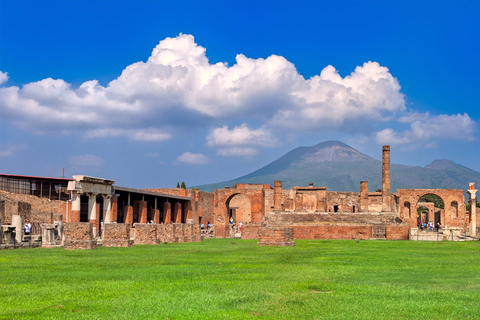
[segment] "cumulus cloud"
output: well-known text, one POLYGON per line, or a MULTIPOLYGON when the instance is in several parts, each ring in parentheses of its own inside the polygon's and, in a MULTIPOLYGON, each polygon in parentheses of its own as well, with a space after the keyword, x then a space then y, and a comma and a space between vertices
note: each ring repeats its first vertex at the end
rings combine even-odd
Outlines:
POLYGON ((204 155, 200 153, 196 153, 186 152, 181 155, 177 158, 177 162, 185 164, 202 165, 208 164, 209 163, 209 159, 204 155))
POLYGON ((225 146, 229 147, 234 146, 265 146, 269 147, 277 145, 278 141, 265 126, 257 129, 250 129, 247 124, 243 123, 242 125, 234 127, 231 131, 228 126, 224 126, 211 130, 207 138, 207 146, 225 146))
POLYGON ((8 74, 9 73, 0 71, 0 85, 1 85, 7 81, 8 81, 8 74))
MULTIPOLYGON (((128 135, 121 130, 137 130, 143 128, 153 128, 159 130, 156 134, 146 133, 137 135, 137 140, 160 141, 170 138, 165 132, 166 127, 208 123, 205 119, 219 122, 240 117, 254 118, 258 121, 284 127, 294 127, 300 130, 326 126, 339 128, 346 120, 354 118, 384 119, 405 108, 404 98, 397 80, 389 73, 388 69, 375 62, 368 62, 357 68, 349 76, 342 78, 333 66, 328 66, 318 75, 306 80, 297 71, 294 65, 283 57, 272 55, 266 58, 252 59, 241 54, 237 55, 233 67, 223 63, 211 64, 206 55, 206 49, 195 43, 193 36, 182 34, 176 37, 164 39, 155 47, 146 62, 140 61, 126 67, 118 78, 103 86, 96 80, 86 81, 77 88, 61 79, 46 79, 26 84, 22 87, 0 87, 0 116, 7 118, 16 125, 40 132, 88 132, 89 137, 128 135)), ((0 79, 6 79, 6 73, 0 73, 0 79)))
POLYGON ((427 146, 431 148, 436 146, 436 143, 429 140, 436 139, 459 140, 474 140, 474 133, 476 129, 476 123, 466 113, 454 115, 432 115, 428 113, 414 113, 400 117, 398 122, 409 124, 410 128, 402 132, 396 132, 390 128, 377 132, 376 137, 376 141, 381 144, 411 144, 427 146))

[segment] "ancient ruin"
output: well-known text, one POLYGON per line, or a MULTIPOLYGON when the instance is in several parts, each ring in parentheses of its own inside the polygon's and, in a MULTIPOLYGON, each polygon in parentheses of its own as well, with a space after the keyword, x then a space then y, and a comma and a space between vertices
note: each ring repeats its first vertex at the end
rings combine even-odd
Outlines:
POLYGON ((178 188, 166 189, 137 189, 115 186, 113 180, 77 175, 70 179, 34 177, 0 174, 0 244, 2 248, 33 246, 93 249, 98 245, 128 247, 137 244, 157 245, 161 243, 202 241, 204 237, 240 237, 244 239, 259 239, 259 245, 293 245, 294 239, 326 239, 455 240, 478 239, 478 218, 476 214, 476 193, 475 184, 471 182, 466 191, 454 189, 399 189, 391 193, 390 146, 382 146, 382 189, 369 193, 368 181, 359 181, 359 192, 343 192, 331 191, 322 186, 299 186, 284 190, 281 181, 274 181, 273 189, 269 184, 237 184, 229 188, 217 189, 212 193, 178 188), (427 195, 436 197, 444 204, 439 208, 435 203, 424 200, 427 195), (31 234, 25 235, 23 225, 26 221, 31 221, 31 234), (466 211, 464 192, 468 194, 469 212, 466 211), (437 232, 431 232, 434 225, 437 232))

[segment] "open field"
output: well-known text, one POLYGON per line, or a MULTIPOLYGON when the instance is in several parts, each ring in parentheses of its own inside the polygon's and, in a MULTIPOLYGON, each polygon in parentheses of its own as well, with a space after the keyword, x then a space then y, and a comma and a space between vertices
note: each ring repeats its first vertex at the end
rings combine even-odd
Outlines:
POLYGON ((251 318, 276 319, 478 319, 480 315, 480 242, 464 242, 344 241, 297 240, 294 247, 258 247, 255 240, 236 240, 234 245, 230 239, 210 239, 200 243, 185 243, 127 248, 101 248, 91 251, 70 251, 62 249, 28 249, 0 251, 0 319, 23 319, 27 318, 56 319, 74 318, 83 319, 247 319, 251 318))

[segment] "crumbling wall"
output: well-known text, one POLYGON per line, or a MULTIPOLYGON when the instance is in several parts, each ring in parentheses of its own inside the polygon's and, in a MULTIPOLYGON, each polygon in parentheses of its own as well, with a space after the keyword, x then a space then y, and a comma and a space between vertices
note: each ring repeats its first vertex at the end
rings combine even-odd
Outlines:
POLYGON ((77 222, 73 223, 67 223, 65 226, 65 240, 64 245, 65 249, 96 249, 97 245, 97 241, 93 236, 93 224, 90 222, 77 222))
POLYGON ((297 239, 358 239, 366 240, 372 238, 372 225, 333 224, 324 224, 322 225, 297 225, 293 226, 294 230, 294 238, 297 239))
POLYGON ((133 246, 133 240, 130 240, 130 231, 131 229, 129 224, 121 223, 109 223, 104 225, 104 235, 102 245, 105 247, 129 247, 133 246))
POLYGON ((355 213, 360 211, 360 192, 343 192, 327 191, 328 212, 344 212, 355 213))

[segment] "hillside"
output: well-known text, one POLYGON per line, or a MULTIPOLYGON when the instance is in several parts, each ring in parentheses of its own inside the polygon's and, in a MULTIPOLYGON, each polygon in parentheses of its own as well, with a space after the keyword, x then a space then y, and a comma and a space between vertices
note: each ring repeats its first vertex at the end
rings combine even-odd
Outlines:
MULTIPOLYGON (((368 180, 370 191, 381 188, 381 171, 382 165, 381 161, 374 159, 339 141, 326 141, 311 147, 299 147, 287 153, 283 156, 260 169, 236 179, 220 183, 198 186, 201 190, 212 191, 217 188, 222 188, 239 183, 266 183, 273 185, 274 180, 283 180, 283 188, 290 188, 294 186, 307 186, 309 182, 313 182, 316 186, 325 186, 332 191, 359 191, 360 180, 368 180)), ((413 167, 397 164, 391 164, 391 177, 392 191, 402 188, 435 188, 466 189, 470 181, 480 183, 480 173, 449 160, 434 160, 430 164, 424 167, 413 167)))

